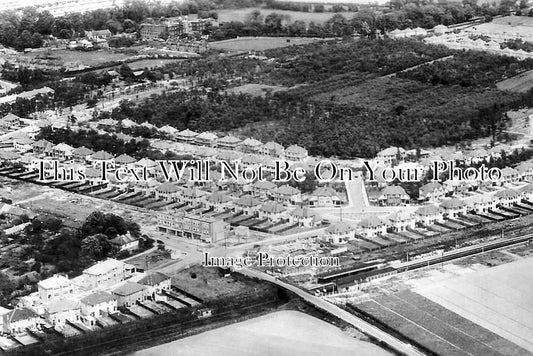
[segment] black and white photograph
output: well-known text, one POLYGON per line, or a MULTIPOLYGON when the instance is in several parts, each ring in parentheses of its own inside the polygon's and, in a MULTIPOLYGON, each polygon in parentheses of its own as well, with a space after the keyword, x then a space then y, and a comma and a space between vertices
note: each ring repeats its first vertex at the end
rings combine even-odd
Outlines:
POLYGON ((0 0, 0 356, 466 356, 533 356, 533 18, 533 0, 0 0))

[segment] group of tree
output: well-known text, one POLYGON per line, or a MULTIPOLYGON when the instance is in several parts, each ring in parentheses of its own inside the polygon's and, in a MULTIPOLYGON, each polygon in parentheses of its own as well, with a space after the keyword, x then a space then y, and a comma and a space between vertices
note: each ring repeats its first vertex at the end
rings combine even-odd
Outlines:
POLYGON ((84 146, 95 151, 103 150, 117 156, 123 154, 127 154, 131 156, 140 158, 145 157, 146 153, 151 151, 149 141, 145 139, 141 140, 137 140, 133 139, 128 142, 118 138, 115 134, 102 134, 94 130, 80 130, 74 131, 68 128, 53 129, 50 127, 44 127, 38 135, 36 139, 45 139, 55 144, 62 143, 68 144, 74 147, 84 146))

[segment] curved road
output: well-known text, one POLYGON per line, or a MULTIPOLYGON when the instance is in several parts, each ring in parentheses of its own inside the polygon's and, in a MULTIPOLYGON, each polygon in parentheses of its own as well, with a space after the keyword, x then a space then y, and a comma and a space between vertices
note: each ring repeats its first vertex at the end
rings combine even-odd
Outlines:
POLYGON ((407 344, 387 333, 367 322, 323 299, 310 294, 292 285, 283 282, 265 273, 249 269, 242 269, 239 272, 248 276, 258 278, 275 284, 294 293, 315 306, 330 313, 335 316, 354 326, 365 333, 385 343, 398 352, 407 355, 419 356, 424 354, 419 351, 409 344, 407 344))

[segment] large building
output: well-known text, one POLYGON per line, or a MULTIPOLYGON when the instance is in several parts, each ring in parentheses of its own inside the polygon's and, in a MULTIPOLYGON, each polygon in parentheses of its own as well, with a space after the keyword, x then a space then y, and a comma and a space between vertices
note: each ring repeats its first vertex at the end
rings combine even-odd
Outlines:
POLYGON ((55 275, 51 277, 41 281, 38 284, 38 292, 41 302, 48 302, 54 300, 62 299, 72 295, 74 291, 74 287, 70 280, 66 277, 61 275, 55 275))
POLYGON ((211 217, 196 215, 191 215, 180 213, 158 213, 158 230, 190 239, 194 239, 212 243, 224 239, 227 224, 224 222, 211 217))
POLYGON ((114 259, 107 259, 107 260, 100 262, 85 270, 83 272, 84 281, 86 286, 91 288, 102 287, 108 287, 124 280, 128 275, 127 265, 124 263, 114 259))
POLYGON ((151 40, 155 39, 160 38, 165 34, 167 34, 167 24, 157 24, 143 23, 142 25, 141 23, 140 34, 142 39, 145 40, 151 40))

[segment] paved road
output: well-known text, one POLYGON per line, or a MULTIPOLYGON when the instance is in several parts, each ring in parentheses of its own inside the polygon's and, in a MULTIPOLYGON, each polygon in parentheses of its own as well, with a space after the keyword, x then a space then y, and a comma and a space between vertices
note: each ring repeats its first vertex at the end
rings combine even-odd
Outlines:
POLYGON ((361 319, 350 313, 325 300, 310 294, 292 285, 283 282, 265 273, 249 269, 244 269, 239 272, 251 277, 255 277, 275 284, 294 293, 315 306, 326 311, 352 325, 369 335, 370 335, 383 342, 402 354, 418 356, 423 354, 410 345, 405 343, 383 331, 361 319))

